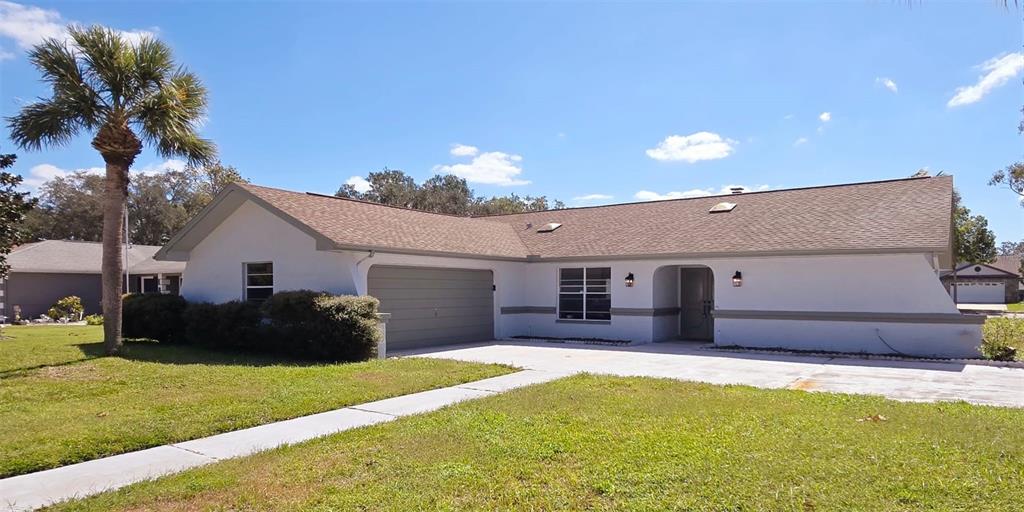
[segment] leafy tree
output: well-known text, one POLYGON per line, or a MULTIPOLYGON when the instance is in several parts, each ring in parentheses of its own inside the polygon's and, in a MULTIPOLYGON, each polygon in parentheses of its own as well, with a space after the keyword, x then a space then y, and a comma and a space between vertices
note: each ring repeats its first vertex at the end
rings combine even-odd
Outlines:
POLYGON ((26 221, 26 231, 29 240, 64 239, 98 241, 102 238, 104 178, 84 171, 78 171, 64 176, 55 177, 40 186, 37 205, 28 215, 26 221))
POLYGON ((958 192, 954 192, 954 204, 953 215, 956 258, 959 263, 991 263, 997 258, 995 234, 988 227, 987 219, 980 215, 971 216, 969 209, 962 205, 961 198, 958 192))
POLYGON ((465 179, 452 175, 436 175, 426 181, 421 185, 417 185, 414 179, 400 170, 392 170, 385 168, 382 172, 370 172, 366 180, 370 183, 371 189, 364 193, 358 192, 354 186, 347 184, 341 185, 335 196, 350 198, 437 213, 466 216, 477 216, 516 213, 565 208, 564 203, 556 200, 551 202, 544 196, 535 197, 529 196, 521 197, 515 194, 491 198, 475 197, 473 190, 469 187, 465 179))
POLYGON ((29 51, 30 60, 53 91, 51 97, 28 104, 8 120, 12 140, 25 149, 38 150, 45 146, 63 146, 83 131, 93 135, 91 144, 101 155, 106 165, 103 200, 103 225, 102 296, 104 320, 104 346, 107 354, 117 354, 121 348, 121 317, 123 217, 127 207, 129 169, 142 149, 144 140, 164 157, 184 157, 194 164, 213 161, 215 150, 213 143, 199 136, 197 130, 206 113, 206 91, 198 78, 175 63, 170 48, 156 39, 144 37, 134 44, 114 30, 97 26, 86 28, 73 26, 68 29, 72 44, 51 37, 29 51))
POLYGON ((1020 204, 1024 207, 1024 162, 1017 162, 1008 166, 1004 169, 996 171, 990 180, 988 185, 995 186, 1004 185, 1012 191, 1021 196, 1020 204))
POLYGON ((16 189, 22 182, 22 177, 4 170, 13 166, 17 156, 13 154, 0 154, 0 278, 4 278, 9 270, 9 265, 6 260, 6 256, 24 239, 23 223, 26 215, 33 207, 35 201, 28 197, 28 193, 20 192, 16 189))
POLYGON ((410 208, 414 206, 418 192, 418 187, 413 178, 407 175, 402 170, 392 170, 385 167, 382 171, 369 173, 367 180, 371 185, 371 189, 364 193, 357 192, 353 186, 345 184, 337 191, 336 196, 363 200, 387 205, 410 208))
POLYGON ((420 210, 455 215, 469 215, 475 200, 472 191, 465 180, 453 175, 435 175, 421 185, 417 191, 413 207, 420 210))
POLYGON ((1005 241, 1000 244, 998 251, 999 255, 1005 256, 1016 255, 1024 256, 1024 241, 1017 242, 1009 241, 1005 241))
MULTIPOLYGON (((160 245, 164 243, 212 200, 214 196, 231 182, 245 181, 235 168, 216 163, 205 167, 191 166, 181 170, 152 175, 135 175, 129 184, 128 197, 129 241, 137 244, 160 245)), ((39 205, 30 212, 26 226, 29 240, 50 239, 74 239, 100 242, 102 233, 102 201, 104 185, 103 177, 80 171, 65 176, 53 178, 40 186, 39 205)))

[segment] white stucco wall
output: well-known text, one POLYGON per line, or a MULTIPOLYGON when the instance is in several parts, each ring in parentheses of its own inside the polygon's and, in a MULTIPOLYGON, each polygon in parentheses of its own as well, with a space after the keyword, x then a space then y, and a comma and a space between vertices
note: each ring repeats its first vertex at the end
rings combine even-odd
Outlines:
MULTIPOLYGON (((560 267, 612 267, 611 290, 612 308, 640 310, 678 306, 679 266, 707 266, 714 272, 716 310, 958 314, 932 267, 929 255, 919 254, 632 260, 534 263, 381 253, 317 250, 313 238, 258 206, 246 202, 192 250, 183 278, 182 293, 188 300, 222 302, 243 297, 243 262, 274 261, 275 291, 307 288, 338 293, 366 294, 368 270, 374 265, 393 265, 485 269, 493 271, 496 288, 494 304, 495 338, 518 336, 581 337, 647 342, 674 339, 678 332, 678 316, 613 315, 609 323, 558 322, 555 314, 501 314, 502 307, 557 307, 557 272, 560 267), (730 279, 735 271, 742 271, 743 287, 733 287, 730 279), (626 288, 623 278, 633 272, 636 285, 626 288)), ((848 351, 887 352, 878 335, 902 352, 924 355, 967 355, 981 342, 979 325, 729 319, 715 319, 715 339, 718 344, 848 351)))
POLYGON ((274 291, 304 289, 322 290, 340 294, 356 293, 356 286, 350 270, 351 263, 347 255, 315 250, 315 242, 313 238, 255 204, 247 201, 242 205, 191 251, 183 277, 181 294, 190 301, 226 302, 232 300, 239 300, 243 297, 244 275, 243 262, 274 262, 274 291))

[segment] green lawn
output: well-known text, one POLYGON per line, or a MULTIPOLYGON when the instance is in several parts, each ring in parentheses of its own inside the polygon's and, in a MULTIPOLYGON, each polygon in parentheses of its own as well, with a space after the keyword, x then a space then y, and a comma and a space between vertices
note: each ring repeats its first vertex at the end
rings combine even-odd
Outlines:
POLYGON ((1017 303, 1007 304, 1007 307, 1008 311, 1013 312, 1024 312, 1024 302, 1019 302, 1017 303))
POLYGON ((875 397, 717 386, 655 379, 578 376, 457 405, 438 411, 228 461, 58 506, 56 510, 313 510, 752 510, 1019 510, 1024 494, 1024 410, 953 404, 900 403, 875 397))
POLYGON ((201 349, 142 342, 127 344, 124 357, 101 357, 102 327, 47 327, 4 327, 0 350, 0 477, 8 476, 300 416, 379 399, 491 377, 513 371, 507 367, 425 359, 399 359, 349 364, 314 364, 284 361, 271 357, 212 352, 201 349))

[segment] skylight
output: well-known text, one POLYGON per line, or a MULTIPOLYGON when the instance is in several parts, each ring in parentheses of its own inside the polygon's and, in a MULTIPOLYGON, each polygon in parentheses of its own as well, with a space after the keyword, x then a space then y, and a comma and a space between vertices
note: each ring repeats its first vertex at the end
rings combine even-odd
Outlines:
POLYGON ((545 233, 552 232, 562 225, 559 223, 552 222, 548 223, 537 229, 537 233, 545 233))
POLYGON ((709 213, 721 213, 730 212, 737 206, 735 203, 725 202, 720 202, 712 207, 709 211, 709 213))

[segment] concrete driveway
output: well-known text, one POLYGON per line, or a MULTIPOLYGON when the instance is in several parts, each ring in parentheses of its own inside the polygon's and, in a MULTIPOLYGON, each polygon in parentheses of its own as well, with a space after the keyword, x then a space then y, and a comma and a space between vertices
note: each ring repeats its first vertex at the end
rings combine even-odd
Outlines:
POLYGON ((1024 407, 1024 369, 948 363, 877 360, 720 352, 699 349, 694 345, 682 343, 662 343, 623 347, 535 342, 495 341, 489 343, 447 346, 395 354, 506 364, 527 369, 567 374, 583 372, 624 376, 649 376, 721 384, 741 384, 764 388, 780 388, 860 394, 873 394, 904 401, 940 401, 961 400, 976 404, 1017 407, 1024 407))

